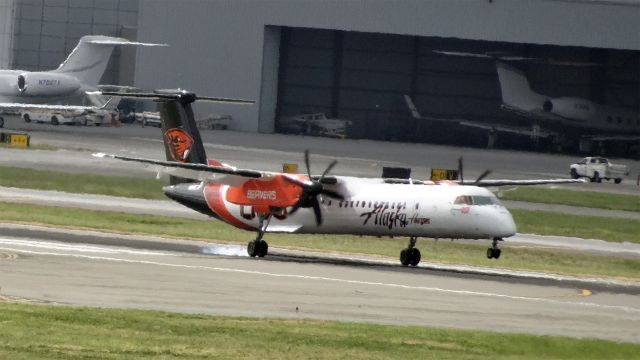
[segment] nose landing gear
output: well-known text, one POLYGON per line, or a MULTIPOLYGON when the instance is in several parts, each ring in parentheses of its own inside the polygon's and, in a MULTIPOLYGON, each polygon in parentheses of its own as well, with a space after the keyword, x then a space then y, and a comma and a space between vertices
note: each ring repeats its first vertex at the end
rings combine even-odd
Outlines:
POLYGON ((501 238, 495 237, 494 239, 493 237, 492 247, 488 248, 486 254, 488 259, 499 259, 500 255, 501 255, 501 249, 498 248, 498 241, 503 241, 503 239, 501 238))
POLYGON ((410 237, 410 239, 408 247, 402 250, 400 254, 400 261, 403 266, 407 266, 409 265, 414 266, 418 265, 421 259, 421 254, 419 249, 415 248, 416 240, 417 242, 417 237, 410 237))

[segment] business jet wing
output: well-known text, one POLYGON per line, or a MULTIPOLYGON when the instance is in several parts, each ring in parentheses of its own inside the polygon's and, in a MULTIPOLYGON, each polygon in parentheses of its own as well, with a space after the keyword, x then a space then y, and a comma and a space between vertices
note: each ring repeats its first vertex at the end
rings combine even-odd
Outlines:
POLYGON ((38 104, 16 103, 0 103, 0 109, 6 109, 26 111, 33 110, 43 110, 62 111, 66 111, 80 113, 91 113, 102 108, 95 106, 69 105, 38 104))
POLYGON ((564 60, 548 58, 521 56, 509 52, 501 51, 490 51, 478 53, 437 50, 433 50, 434 53, 447 56, 470 57, 504 61, 511 62, 526 62, 543 64, 564 66, 583 67, 604 66, 601 63, 564 60))
POLYGON ((511 126, 494 123, 489 123, 463 119, 453 118, 445 118, 425 116, 422 115, 417 108, 409 95, 403 95, 405 101, 411 113, 413 118, 425 120, 445 122, 455 124, 462 126, 482 129, 491 132, 502 132, 511 133, 533 137, 547 138, 553 136, 557 136, 557 133, 551 131, 539 129, 540 127, 511 126))
POLYGON ((93 113, 106 108, 113 102, 113 96, 108 98, 101 98, 100 102, 96 102, 95 105, 68 105, 46 104, 15 103, 4 103, 0 102, 0 110, 6 110, 6 109, 22 111, 42 110, 46 110, 64 112, 72 113, 76 116, 93 113))

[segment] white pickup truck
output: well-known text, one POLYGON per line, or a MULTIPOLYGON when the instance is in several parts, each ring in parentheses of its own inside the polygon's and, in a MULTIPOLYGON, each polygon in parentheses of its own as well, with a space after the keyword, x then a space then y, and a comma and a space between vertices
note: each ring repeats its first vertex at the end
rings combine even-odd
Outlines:
POLYGON ((618 184, 622 181, 623 177, 628 175, 629 173, 628 169, 626 165, 616 165, 609 162, 608 159, 600 157, 586 157, 577 163, 570 165, 570 174, 572 178, 576 179, 580 177, 585 177, 590 178, 591 182, 596 182, 600 183, 602 179, 609 180, 614 179, 615 183, 618 184))

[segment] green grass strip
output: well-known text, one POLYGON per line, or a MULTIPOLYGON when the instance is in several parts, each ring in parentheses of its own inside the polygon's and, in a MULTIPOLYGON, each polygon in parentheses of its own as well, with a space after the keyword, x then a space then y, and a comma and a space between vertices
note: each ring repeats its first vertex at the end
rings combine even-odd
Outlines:
POLYGON ((511 211, 518 228, 518 232, 545 235, 567 236, 594 239, 599 239, 616 242, 622 242, 626 241, 636 243, 640 243, 640 221, 627 219, 590 216, 563 214, 548 212, 517 209, 512 209, 511 211))
POLYGON ((16 167, 0 166, 0 186, 61 191, 75 193, 83 193, 149 199, 167 199, 162 192, 162 186, 166 185, 166 181, 154 179, 150 172, 150 178, 142 178, 119 176, 113 176, 83 173, 72 173, 44 170, 36 170, 16 167))
MULTIPOLYGON (((147 234, 184 238, 237 243, 243 246, 255 237, 254 233, 234 228, 219 221, 205 221, 157 216, 95 211, 70 208, 62 208, 0 202, 0 220, 11 222, 21 222, 77 228, 98 229, 113 232, 147 234)), ((419 239, 417 245, 423 253, 423 261, 428 262, 477 265, 550 272, 584 276, 602 276, 635 279, 640 279, 640 260, 586 254, 578 252, 529 248, 529 247, 505 247, 500 260, 490 260, 485 257, 485 251, 490 241, 479 241, 473 243, 457 242, 442 240, 419 239)), ((265 239, 273 246, 386 256, 393 258, 398 258, 400 250, 406 246, 408 239, 401 237, 396 238, 337 235, 272 234, 266 234, 265 239)))
POLYGON ((632 359, 640 353, 640 345, 600 340, 448 329, 408 326, 397 326, 297 319, 263 319, 182 314, 151 311, 12 304, 0 304, 0 358, 18 360, 29 359, 307 359, 552 359, 632 359))
POLYGON ((578 191, 574 190, 538 188, 530 187, 520 187, 513 190, 503 192, 501 198, 505 200, 523 201, 528 202, 565 205, 613 210, 620 210, 640 212, 640 196, 634 195, 610 194, 612 193, 578 191))

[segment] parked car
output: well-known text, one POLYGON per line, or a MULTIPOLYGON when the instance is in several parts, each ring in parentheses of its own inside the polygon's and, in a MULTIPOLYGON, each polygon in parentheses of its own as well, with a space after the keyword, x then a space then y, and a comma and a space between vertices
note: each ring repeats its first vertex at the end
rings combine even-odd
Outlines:
POLYGON ((607 158, 599 157, 585 157, 584 159, 570 166, 570 174, 572 178, 576 179, 580 177, 587 177, 593 182, 601 183, 602 179, 609 180, 613 179, 617 185, 622 181, 623 177, 628 175, 629 171, 627 165, 619 165, 610 163, 607 158))

